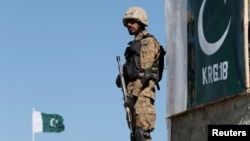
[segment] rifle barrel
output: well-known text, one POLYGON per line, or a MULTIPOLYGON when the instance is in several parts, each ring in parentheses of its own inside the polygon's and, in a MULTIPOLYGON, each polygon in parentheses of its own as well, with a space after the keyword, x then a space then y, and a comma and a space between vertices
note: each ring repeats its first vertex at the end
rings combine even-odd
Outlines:
MULTIPOLYGON (((120 63, 120 56, 117 56, 116 59, 118 63, 119 74, 122 85, 121 87, 123 94, 123 99, 126 104, 127 101, 127 96, 128 96, 127 92, 124 78, 123 73, 122 65, 120 63)), ((132 117, 130 112, 129 107, 127 107, 125 108, 126 110, 127 122, 131 132, 131 136, 133 136, 132 123, 132 117), (128 108, 128 111, 127 109, 128 108)))

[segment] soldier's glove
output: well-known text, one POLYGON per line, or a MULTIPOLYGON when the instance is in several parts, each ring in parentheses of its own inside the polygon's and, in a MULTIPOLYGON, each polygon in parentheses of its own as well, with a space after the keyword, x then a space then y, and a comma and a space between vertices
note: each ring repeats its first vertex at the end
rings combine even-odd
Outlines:
POLYGON ((145 69, 144 74, 145 75, 141 78, 141 82, 143 86, 143 87, 148 86, 149 80, 152 79, 151 70, 152 69, 145 69))
POLYGON ((116 86, 119 88, 121 88, 121 79, 119 74, 116 78, 116 86))
POLYGON ((127 102, 124 103, 124 108, 128 107, 129 106, 127 102))

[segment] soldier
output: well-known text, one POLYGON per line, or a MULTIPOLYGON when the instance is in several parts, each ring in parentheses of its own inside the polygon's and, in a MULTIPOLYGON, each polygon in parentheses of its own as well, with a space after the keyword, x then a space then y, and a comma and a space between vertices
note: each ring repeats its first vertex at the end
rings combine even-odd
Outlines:
MULTIPOLYGON (((150 34, 148 32, 145 27, 149 25, 149 24, 146 12, 142 8, 138 7, 130 7, 126 12, 123 18, 123 24, 128 30, 129 34, 134 36, 134 40, 130 42, 124 53, 126 61, 123 67, 124 78, 125 80, 127 92, 128 94, 127 101, 124 105, 126 108, 128 105, 131 115, 132 113, 132 124, 133 136, 132 141, 151 141, 150 133, 154 130, 155 126, 156 116, 156 112, 154 104, 156 98, 155 87, 157 80, 159 76, 158 71, 158 65, 160 53, 160 45, 156 39, 150 34)), ((117 87, 121 87, 121 82, 119 76, 116 79, 116 83, 117 87)))

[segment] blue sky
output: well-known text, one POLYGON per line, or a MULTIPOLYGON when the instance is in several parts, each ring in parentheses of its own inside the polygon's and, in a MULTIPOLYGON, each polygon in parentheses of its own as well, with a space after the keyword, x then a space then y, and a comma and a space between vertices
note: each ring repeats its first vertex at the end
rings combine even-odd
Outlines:
MULTIPOLYGON (((115 79, 118 73, 118 68, 116 60, 117 55, 121 55, 121 61, 124 62, 123 54, 128 42, 134 38, 128 34, 127 29, 122 25, 122 18, 126 10, 132 6, 139 6, 144 8, 147 12, 149 19, 149 24, 148 31, 154 35, 162 45, 166 46, 164 4, 164 0, 159 0, 155 1, 151 0, 93 0, 89 1, 85 0, 0 0, 0 92, 0 141, 32 141, 32 108, 42 112, 59 114, 64 117, 65 131, 60 133, 35 133, 35 141, 129 141, 129 130, 126 123, 125 114, 123 107, 122 92, 115 85, 115 79)), ((153 140, 158 141, 167 141, 166 106, 166 74, 160 83, 161 90, 157 92, 156 109, 157 107, 157 117, 156 128, 152 134, 153 140)))

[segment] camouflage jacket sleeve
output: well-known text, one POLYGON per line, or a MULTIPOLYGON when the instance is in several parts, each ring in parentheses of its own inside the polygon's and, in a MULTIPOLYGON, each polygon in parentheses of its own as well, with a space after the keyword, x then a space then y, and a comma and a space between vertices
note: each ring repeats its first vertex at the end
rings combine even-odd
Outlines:
POLYGON ((151 68, 153 64, 158 58, 160 54, 160 46, 158 42, 152 37, 148 37, 144 39, 141 42, 142 47, 141 48, 141 56, 140 60, 141 64, 141 68, 145 69, 150 68, 151 68))

